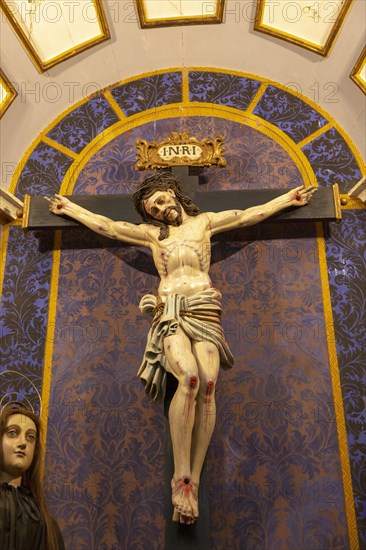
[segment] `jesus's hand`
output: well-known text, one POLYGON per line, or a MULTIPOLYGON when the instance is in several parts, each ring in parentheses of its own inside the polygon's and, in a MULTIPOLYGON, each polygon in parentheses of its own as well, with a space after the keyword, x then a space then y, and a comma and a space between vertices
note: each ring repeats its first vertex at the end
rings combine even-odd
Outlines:
POLYGON ((67 205, 71 202, 67 198, 63 197, 60 195, 55 194, 54 196, 50 198, 45 196, 44 198, 49 202, 49 209, 53 214, 60 215, 66 214, 67 205))
POLYGON ((298 207, 307 205, 310 201, 313 195, 317 190, 314 186, 307 187, 301 186, 292 190, 287 194, 290 205, 298 207))

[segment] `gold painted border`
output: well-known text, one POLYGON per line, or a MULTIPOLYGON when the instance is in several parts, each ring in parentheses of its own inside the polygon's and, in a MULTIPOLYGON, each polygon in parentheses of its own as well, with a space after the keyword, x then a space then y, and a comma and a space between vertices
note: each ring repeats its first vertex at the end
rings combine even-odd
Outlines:
MULTIPOLYGON (((47 324, 46 338, 44 356, 42 385, 41 396, 41 418, 43 430, 42 440, 45 450, 46 446, 49 408, 52 371, 53 348, 54 344, 54 336, 56 325, 57 303, 60 265, 61 263, 61 251, 62 231, 55 231, 53 257, 52 261, 50 285, 50 295, 48 307, 47 324)), ((44 472, 43 470, 42 477, 44 472)))
POLYGON ((322 223, 316 223, 317 238, 320 274, 322 293, 325 325, 330 371, 333 395, 334 409, 338 439, 339 454, 342 477, 345 505, 345 512, 347 524, 349 540, 349 548, 352 550, 359 550, 358 532, 356 518, 354 497, 349 456, 347 434, 339 368, 337 354, 336 343, 328 273, 324 233, 322 223))
POLYGON ((334 43, 342 27, 354 0, 344 0, 337 18, 323 46, 307 40, 298 37, 294 35, 267 25, 263 23, 263 19, 265 7, 267 0, 257 0, 256 14, 255 17, 254 30, 268 34, 276 38, 279 38, 319 54, 325 57, 329 54, 334 43))
POLYGON ((260 86, 251 101, 246 111, 244 112, 247 114, 252 114, 254 110, 264 94, 268 86, 268 82, 262 82, 260 86))
POLYGON ((16 35, 39 72, 42 73, 58 64, 79 54, 96 45, 109 39, 111 35, 109 29, 103 5, 102 0, 90 0, 94 3, 99 24, 100 30, 100 34, 78 45, 71 48, 49 60, 45 61, 41 58, 36 49, 29 40, 26 34, 20 26, 17 18, 7 4, 6 0, 1 0, 0 4, 0 8, 3 12, 8 20, 16 35))
POLYGON ((226 0, 216 0, 216 7, 215 14, 211 15, 172 17, 167 19, 157 18, 148 18, 145 0, 134 0, 136 7, 141 29, 150 28, 154 28, 172 26, 197 25, 210 24, 218 24, 223 22, 224 9, 226 0))
POLYGON ((0 68, 0 81, 7 93, 6 97, 4 99, 0 105, 0 118, 2 117, 15 99, 17 97, 18 93, 11 82, 0 68))
POLYGON ((343 210, 345 210, 366 209, 366 204, 358 197, 352 197, 347 194, 340 194, 341 208, 343 210))
POLYGON ((61 144, 46 136, 43 136, 42 141, 44 143, 57 150, 61 152, 67 156, 74 159, 75 160, 77 160, 79 154, 75 152, 61 144))
POLYGON ((182 77, 182 100, 183 104, 188 104, 190 103, 189 98, 189 69, 184 67, 181 73, 182 77))
POLYGON ((329 130, 333 127, 333 123, 329 122, 311 134, 306 138, 296 144, 301 148, 301 149, 310 143, 329 130))
POLYGON ((110 106, 116 115, 118 116, 119 120, 124 120, 127 118, 123 111, 115 99, 110 91, 111 90, 107 90, 103 93, 104 97, 108 102, 110 106))
POLYGON ((0 301, 2 296, 3 290, 3 285, 5 272, 7 253, 7 248, 11 224, 7 224, 2 227, 1 241, 0 262, 0 301))
POLYGON ((30 203, 31 197, 29 194, 25 194, 24 197, 24 204, 22 222, 22 227, 23 229, 27 229, 28 225, 29 217, 30 203))
POLYGON ((366 46, 364 46, 363 50, 360 55, 350 75, 350 77, 363 92, 365 95, 366 93, 366 84, 365 80, 361 77, 361 71, 364 66, 366 62, 366 46))
POLYGON ((339 187, 338 183, 332 185, 333 196, 335 209, 336 219, 337 223, 339 223, 342 219, 341 203, 340 198, 339 187))

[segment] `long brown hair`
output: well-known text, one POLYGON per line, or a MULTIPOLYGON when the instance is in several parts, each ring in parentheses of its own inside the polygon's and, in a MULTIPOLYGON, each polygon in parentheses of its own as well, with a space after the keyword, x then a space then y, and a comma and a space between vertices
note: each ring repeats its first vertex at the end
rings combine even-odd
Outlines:
POLYGON ((148 214, 145 208, 144 202, 157 191, 165 191, 169 189, 174 191, 176 199, 188 215, 192 216, 196 216, 200 213, 198 207, 194 204, 189 196, 183 193, 179 180, 169 171, 164 171, 146 178, 138 187, 132 198, 135 209, 140 215, 144 221, 160 227, 159 241, 168 237, 169 233, 169 226, 157 220, 148 214))
POLYGON ((47 506, 44 494, 41 476, 42 461, 44 456, 42 445, 41 433, 42 431, 40 420, 38 415, 22 406, 16 406, 10 405, 3 408, 0 412, 0 470, 2 469, 3 461, 3 446, 2 444, 4 432, 5 433, 9 418, 13 415, 18 414, 24 415, 32 420, 36 426, 37 434, 33 459, 29 469, 23 474, 21 484, 24 487, 30 490, 34 499, 38 506, 46 524, 47 538, 47 550, 56 550, 57 548, 54 524, 47 506))

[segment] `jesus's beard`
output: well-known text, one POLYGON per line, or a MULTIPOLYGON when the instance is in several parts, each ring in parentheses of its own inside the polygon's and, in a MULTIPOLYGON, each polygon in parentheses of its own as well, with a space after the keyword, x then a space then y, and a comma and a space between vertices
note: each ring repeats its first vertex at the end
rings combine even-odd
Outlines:
POLYGON ((176 205, 171 207, 169 207, 165 210, 164 215, 164 222, 168 225, 177 226, 181 225, 182 221, 182 209, 179 203, 176 200, 176 205), (169 219, 169 213, 173 210, 177 212, 177 216, 171 222, 169 219))

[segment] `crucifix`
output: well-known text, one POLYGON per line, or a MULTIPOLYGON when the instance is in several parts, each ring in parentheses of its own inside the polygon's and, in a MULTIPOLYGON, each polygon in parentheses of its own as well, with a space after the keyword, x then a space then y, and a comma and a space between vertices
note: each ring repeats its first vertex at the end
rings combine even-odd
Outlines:
MULTIPOLYGON (((261 204, 280 196, 289 189, 230 190, 226 191, 199 192, 200 171, 189 170, 189 166, 172 167, 170 171, 183 181, 183 187, 192 198, 202 212, 209 211, 215 212, 232 209, 242 205, 246 208, 261 204)), ((298 209, 289 209, 261 222, 261 226, 285 221, 292 222, 319 222, 326 223, 341 220, 340 203, 337 183, 331 188, 317 188, 316 200, 310 204, 306 210, 298 209)), ((114 220, 122 220, 137 224, 141 223, 141 219, 131 206, 131 194, 117 194, 115 195, 79 195, 69 197, 75 203, 98 214, 109 217, 114 220)), ((43 197, 26 195, 24 200, 23 229, 27 231, 52 230, 68 230, 82 227, 80 223, 65 217, 55 217, 47 210, 43 197)))
MULTIPOLYGON (((192 199, 202 212, 215 212, 239 208, 247 208, 268 202, 284 193, 285 189, 237 190, 208 192, 200 192, 199 188, 204 186, 203 167, 208 166, 226 167, 224 155, 223 139, 220 135, 214 139, 206 139, 199 141, 187 132, 180 133, 172 132, 171 136, 159 142, 149 143, 142 139, 137 141, 137 155, 136 170, 157 169, 171 170, 181 181, 183 189, 192 199)), ((337 184, 330 188, 318 188, 316 199, 305 209, 290 208, 262 221, 261 225, 275 222, 292 221, 320 222, 341 221, 341 216, 339 192, 337 184)), ((72 196, 73 203, 114 220, 121 220, 137 224, 141 223, 141 218, 131 206, 131 195, 127 194, 118 195, 72 196)), ((81 228, 80 223, 64 216, 53 216, 45 207, 43 197, 32 197, 26 194, 24 203, 23 226, 25 230, 61 229, 65 231, 69 228, 81 228)))
MULTIPOLYGON (((148 294, 141 299, 140 310, 152 315, 152 323, 144 356, 138 374, 148 394, 154 399, 164 399, 169 408, 169 424, 172 444, 173 472, 168 481, 173 521, 182 526, 193 526, 200 515, 207 519, 208 515, 202 513, 205 501, 198 506, 203 464, 214 426, 215 406, 215 387, 220 366, 230 369, 233 360, 221 327, 220 292, 213 288, 209 276, 211 237, 232 230, 239 230, 270 221, 328 221, 337 219, 337 211, 332 190, 318 190, 314 201, 309 204, 315 189, 302 187, 290 190, 231 191, 207 193, 198 192, 199 182, 192 183, 189 168, 181 165, 171 171, 160 172, 144 180, 132 197, 136 209, 143 221, 131 210, 131 196, 121 195, 105 196, 62 197, 57 195, 49 200, 49 212, 43 197, 27 199, 25 227, 32 230, 74 228, 83 225, 104 237, 134 245, 150 247, 160 279, 158 297, 148 294), (179 172, 179 179, 188 185, 192 200, 176 181, 174 170, 179 172), (174 376, 175 388, 171 391, 167 374, 174 376), (245 210, 237 210, 238 205, 245 205, 245 210)), ((181 538, 169 528, 167 532, 167 539, 178 548, 181 538)), ((198 539, 197 548, 208 547, 205 541, 198 539)), ((198 150, 185 148, 182 153, 193 152, 194 156, 198 150)), ((163 150, 168 156, 172 151, 168 148, 163 150)), ((193 538, 188 542, 192 549, 193 538)))

